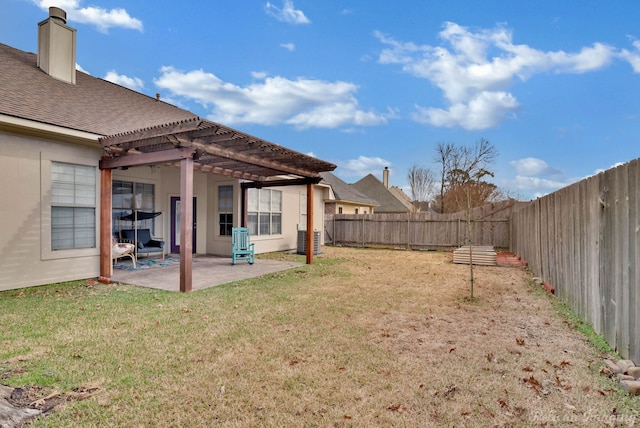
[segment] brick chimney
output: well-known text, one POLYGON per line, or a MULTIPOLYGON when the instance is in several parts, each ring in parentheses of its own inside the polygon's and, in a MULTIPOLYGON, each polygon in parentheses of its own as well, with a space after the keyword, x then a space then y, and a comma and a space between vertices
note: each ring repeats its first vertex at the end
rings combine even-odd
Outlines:
POLYGON ((383 171, 383 184, 388 190, 389 186, 389 171, 388 167, 385 167, 383 171))
POLYGON ((39 68, 52 77, 72 84, 76 84, 76 30, 66 25, 66 12, 60 8, 54 7, 49 7, 49 17, 38 24, 38 49, 37 64, 39 68))

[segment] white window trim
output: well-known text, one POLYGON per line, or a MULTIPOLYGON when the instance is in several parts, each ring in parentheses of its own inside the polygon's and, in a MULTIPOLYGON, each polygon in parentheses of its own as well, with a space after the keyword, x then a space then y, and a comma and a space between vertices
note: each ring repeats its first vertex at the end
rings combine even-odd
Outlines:
POLYGON ((81 257, 96 256, 100 256, 100 187, 101 175, 99 171, 99 159, 70 154, 56 156, 55 154, 41 152, 40 157, 41 187, 40 212, 41 238, 41 260, 65 259, 81 257), (60 250, 52 251, 51 232, 51 166, 52 162, 56 162, 81 165, 95 167, 96 173, 96 246, 95 248, 60 250))

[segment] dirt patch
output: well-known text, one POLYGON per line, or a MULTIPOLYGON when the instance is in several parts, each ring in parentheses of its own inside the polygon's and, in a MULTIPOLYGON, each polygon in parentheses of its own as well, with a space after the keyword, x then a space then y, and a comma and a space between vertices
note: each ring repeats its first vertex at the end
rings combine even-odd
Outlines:
POLYGON ((97 385, 89 385, 77 388, 72 391, 63 394, 57 391, 50 391, 42 387, 36 386, 30 386, 15 388, 0 385, 0 426, 4 428, 23 426, 27 422, 35 418, 45 416, 49 413, 61 407, 67 402, 71 400, 84 400, 98 393, 102 389, 97 385))

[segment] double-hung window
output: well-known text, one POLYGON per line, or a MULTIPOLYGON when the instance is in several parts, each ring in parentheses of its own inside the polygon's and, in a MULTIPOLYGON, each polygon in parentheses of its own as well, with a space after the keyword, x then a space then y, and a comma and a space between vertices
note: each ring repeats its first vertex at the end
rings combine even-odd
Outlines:
POLYGON ((56 162, 51 162, 51 251, 73 249, 96 248, 96 167, 56 162))
POLYGON ((282 233, 282 191, 269 189, 248 189, 248 208, 247 212, 248 222, 248 226, 252 235, 274 235, 282 233))
POLYGON ((231 236, 233 225, 233 185, 224 185, 218 187, 218 202, 219 224, 219 232, 220 236, 231 236))

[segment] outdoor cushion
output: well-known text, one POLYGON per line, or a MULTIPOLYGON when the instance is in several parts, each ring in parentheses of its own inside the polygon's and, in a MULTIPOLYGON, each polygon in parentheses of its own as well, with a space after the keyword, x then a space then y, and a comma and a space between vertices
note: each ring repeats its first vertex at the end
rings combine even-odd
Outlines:
POLYGON ((152 239, 150 229, 137 229, 137 243, 136 240, 136 229, 125 229, 120 232, 123 240, 136 244, 137 248, 137 253, 146 253, 144 254, 162 252, 164 257, 164 241, 152 239))

